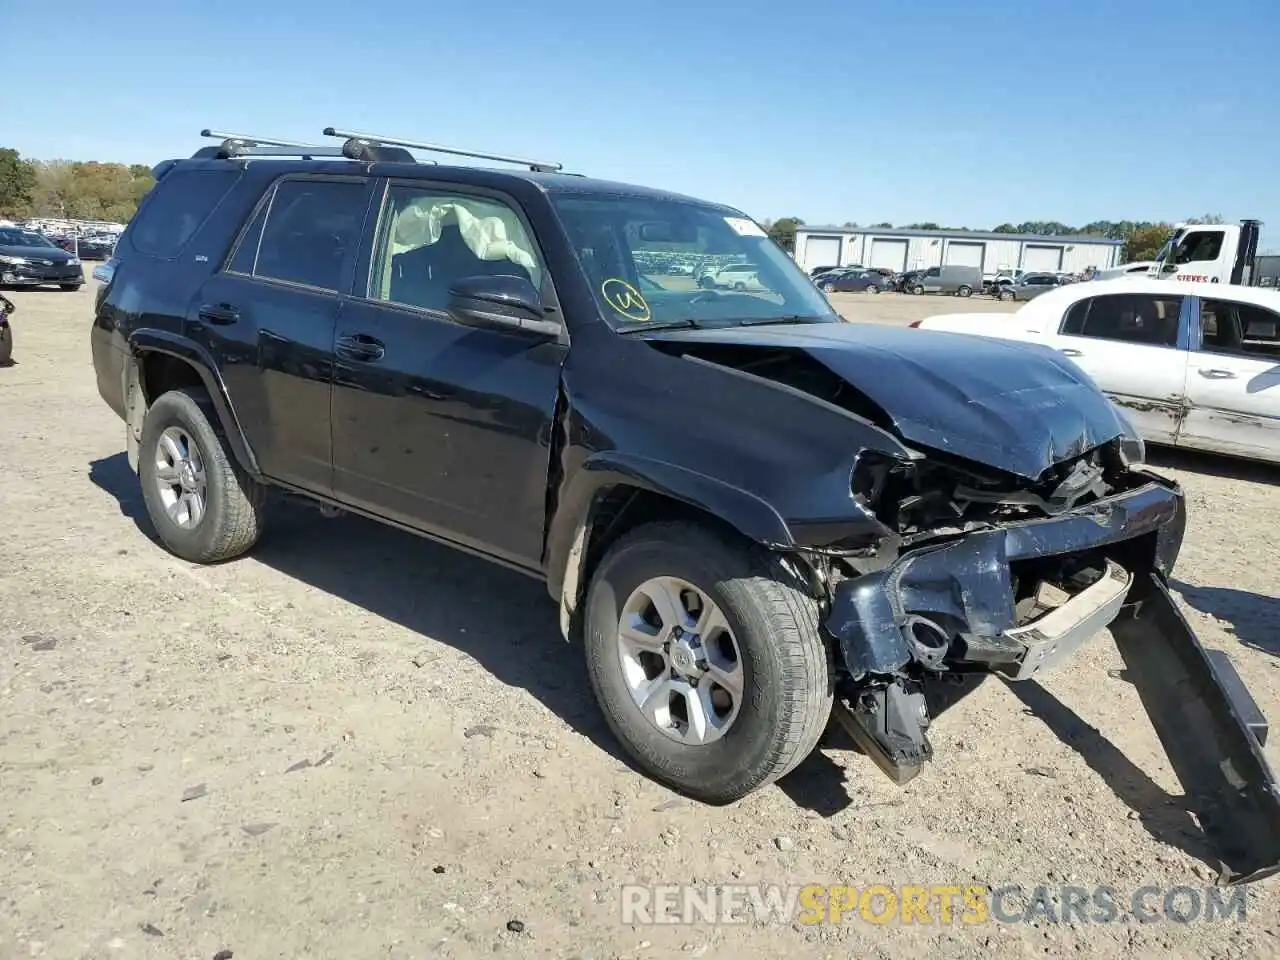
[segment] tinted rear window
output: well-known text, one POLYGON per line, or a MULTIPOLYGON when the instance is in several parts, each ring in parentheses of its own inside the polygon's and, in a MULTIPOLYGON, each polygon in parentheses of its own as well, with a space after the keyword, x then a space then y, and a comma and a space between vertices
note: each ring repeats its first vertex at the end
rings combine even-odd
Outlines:
POLYGON ((368 184, 364 182, 332 181, 299 179, 282 181, 277 185, 262 232, 253 273, 257 276, 332 290, 347 290, 345 274, 353 259, 360 240, 362 225, 368 202, 368 184))
POLYGON ((129 228, 128 239, 133 248, 142 254, 163 259, 171 259, 177 256, 231 188, 241 173, 237 170, 178 170, 171 171, 156 184, 129 228))

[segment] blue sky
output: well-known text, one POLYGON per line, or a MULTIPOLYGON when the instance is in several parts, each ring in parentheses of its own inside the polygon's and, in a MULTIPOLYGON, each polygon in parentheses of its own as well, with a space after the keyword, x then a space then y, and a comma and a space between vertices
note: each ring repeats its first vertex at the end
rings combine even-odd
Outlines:
POLYGON ((1209 212, 1268 220, 1270 239, 1280 238, 1280 196, 1271 177, 1280 152, 1279 0, 1112 0, 919 0, 915 2, 686 2, 603 3, 599 0, 337 3, 330 0, 69 3, 5 0, 0 52, 10 94, 0 115, 0 143, 32 157, 152 162, 193 151, 202 126, 311 140, 328 124, 561 161, 572 171, 665 187, 732 204, 760 219, 796 214, 811 223, 933 221, 976 229, 1025 220, 1176 219, 1209 212))

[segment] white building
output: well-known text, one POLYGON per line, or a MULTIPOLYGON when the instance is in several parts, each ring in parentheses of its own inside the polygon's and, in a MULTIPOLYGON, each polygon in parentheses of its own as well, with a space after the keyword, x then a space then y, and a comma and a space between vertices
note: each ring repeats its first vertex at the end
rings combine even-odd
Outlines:
POLYGON ((1119 264, 1123 242, 1094 236, 1042 236, 1004 233, 893 228, 848 228, 801 225, 796 230, 795 260, 807 270, 822 266, 860 265, 903 271, 947 264, 974 266, 989 274, 1008 269, 1079 273, 1092 266, 1103 270, 1119 264))

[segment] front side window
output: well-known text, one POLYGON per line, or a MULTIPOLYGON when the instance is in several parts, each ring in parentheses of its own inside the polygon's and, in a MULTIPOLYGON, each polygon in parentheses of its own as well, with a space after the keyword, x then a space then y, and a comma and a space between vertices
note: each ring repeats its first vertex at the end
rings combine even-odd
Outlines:
POLYGON ((501 200, 442 191, 439 187, 393 184, 388 190, 380 225, 368 297, 441 312, 447 308, 450 288, 458 279, 476 276, 513 276, 527 279, 540 291, 545 273, 540 255, 522 221, 513 208, 501 200))
POLYGON ((1201 302, 1200 317, 1202 349, 1209 352, 1242 356, 1258 356, 1270 359, 1280 355, 1280 314, 1258 306, 1204 298, 1201 302))
POLYGON ((367 205, 367 182, 312 179, 287 179, 277 185, 262 228, 253 272, 254 276, 341 292, 346 290, 345 271, 353 260, 358 246, 367 205))
POLYGON ((930 268, 926 271, 925 276, 930 278, 939 277, 941 273, 940 268, 934 267, 935 268, 930 268))
POLYGON ((1062 334, 1156 346, 1176 346, 1182 297, 1165 295, 1117 294, 1094 297, 1078 302, 1066 314, 1061 330, 1062 334))
POLYGON ((788 255, 747 217, 697 201, 563 192, 550 197, 598 303, 612 328, 623 330, 666 325, 719 326, 775 320, 839 322, 828 301, 788 255), (695 261, 699 265, 693 277, 666 274, 664 264, 674 257, 695 261))
POLYGON ((1210 231, 1191 231, 1186 234, 1173 251, 1172 262, 1182 264, 1193 262, 1217 260, 1220 254, 1224 237, 1223 231, 1218 230, 1210 231))

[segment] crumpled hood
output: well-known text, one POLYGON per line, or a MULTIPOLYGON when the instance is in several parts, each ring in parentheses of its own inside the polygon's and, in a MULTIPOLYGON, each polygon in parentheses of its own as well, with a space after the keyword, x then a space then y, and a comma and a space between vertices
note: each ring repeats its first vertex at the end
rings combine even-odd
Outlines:
POLYGON ((1056 351, 1040 345, 934 331, 855 323, 831 323, 655 331, 649 339, 803 350, 880 407, 904 440, 1035 480, 1049 467, 1119 437, 1125 429, 1113 405, 1078 367, 1056 351))

